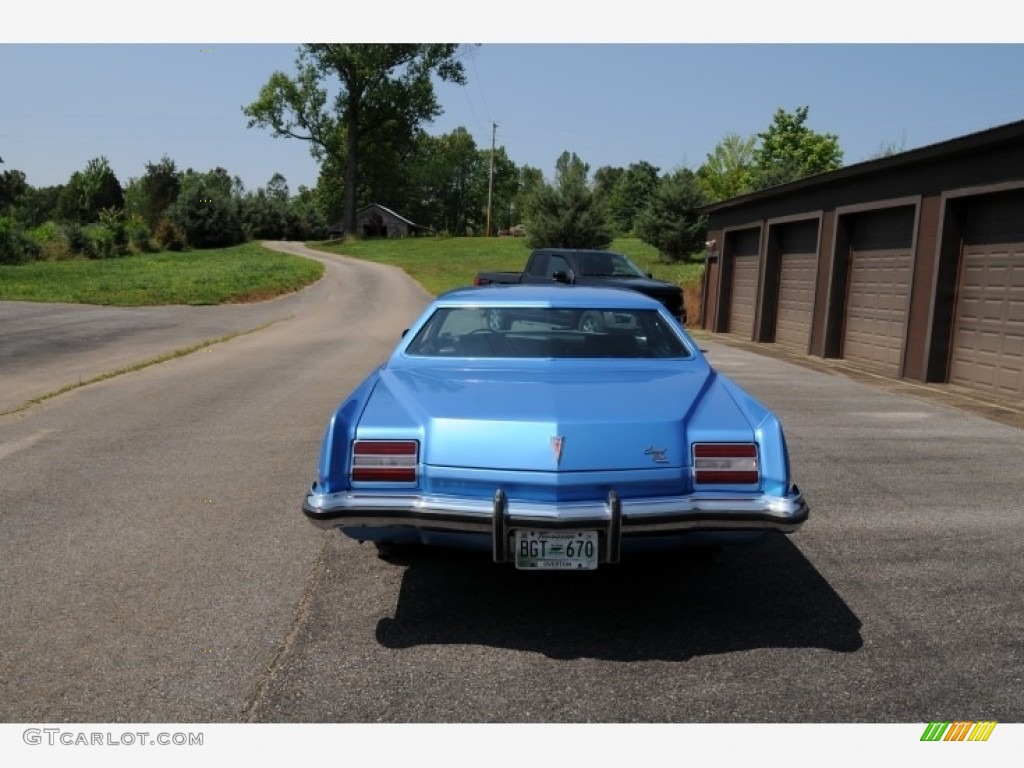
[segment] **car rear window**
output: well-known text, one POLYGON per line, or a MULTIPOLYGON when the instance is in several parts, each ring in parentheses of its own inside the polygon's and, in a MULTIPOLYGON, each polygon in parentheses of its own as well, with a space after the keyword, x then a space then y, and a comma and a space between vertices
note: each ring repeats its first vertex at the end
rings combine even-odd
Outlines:
POLYGON ((494 308, 439 308, 409 343, 405 351, 407 355, 429 357, 495 358, 602 358, 625 359, 656 358, 690 358, 692 353, 671 322, 655 310, 609 309, 596 308, 574 309, 523 306, 494 308))

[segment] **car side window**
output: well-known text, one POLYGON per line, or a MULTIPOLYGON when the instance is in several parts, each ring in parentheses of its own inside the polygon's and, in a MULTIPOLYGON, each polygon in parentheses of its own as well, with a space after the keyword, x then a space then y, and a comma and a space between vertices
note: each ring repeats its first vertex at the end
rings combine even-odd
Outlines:
POLYGON ((544 275, 546 272, 546 266, 549 261, 549 255, 541 252, 532 256, 529 265, 529 274, 536 276, 544 275))
POLYGON ((555 255, 550 255, 547 260, 547 266, 545 276, 552 280, 556 272, 568 273, 570 269, 568 262, 564 257, 555 255))

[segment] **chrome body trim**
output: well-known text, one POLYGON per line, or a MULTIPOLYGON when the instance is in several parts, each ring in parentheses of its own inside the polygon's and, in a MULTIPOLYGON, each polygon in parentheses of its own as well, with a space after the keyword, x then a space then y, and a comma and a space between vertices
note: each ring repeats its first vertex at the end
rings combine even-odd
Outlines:
POLYGON ((345 528, 351 534, 357 528, 409 527, 437 531, 491 534, 494 562, 507 562, 509 558, 508 541, 510 533, 517 528, 595 528, 604 534, 603 562, 618 562, 622 537, 627 536, 657 536, 709 530, 772 530, 789 533, 798 529, 809 516, 809 508, 800 490, 794 486, 786 496, 770 496, 763 494, 697 493, 676 497, 622 499, 612 490, 605 500, 557 503, 533 502, 508 499, 504 491, 497 488, 493 499, 389 493, 381 495, 351 490, 327 495, 310 490, 303 504, 303 510, 312 524, 322 529, 345 528))

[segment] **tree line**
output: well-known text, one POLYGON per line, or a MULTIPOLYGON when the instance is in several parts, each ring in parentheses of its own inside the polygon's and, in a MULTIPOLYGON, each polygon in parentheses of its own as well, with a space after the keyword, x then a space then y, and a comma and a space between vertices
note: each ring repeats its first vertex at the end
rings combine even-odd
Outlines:
POLYGON ((274 71, 253 102, 242 107, 251 128, 271 129, 273 136, 306 141, 321 167, 316 186, 291 192, 284 177, 276 173, 264 186, 250 192, 224 168, 180 171, 169 156, 146 164, 144 173, 122 185, 104 157, 94 158, 61 185, 34 189, 20 170, 0 173, 0 263, 17 263, 35 258, 106 257, 147 250, 216 247, 253 239, 321 239, 334 229, 354 235, 356 210, 377 202, 436 232, 453 236, 495 234, 524 224, 529 246, 607 247, 614 236, 633 235, 656 247, 664 260, 679 261, 702 251, 705 223, 698 210, 706 204, 842 167, 842 155, 837 136, 815 132, 807 125, 809 107, 776 111, 765 130, 749 138, 727 133, 699 168, 664 171, 641 159, 624 168, 607 166, 594 169, 568 149, 556 161, 554 178, 549 181, 539 169, 515 163, 503 146, 480 148, 464 126, 442 135, 430 135, 424 127, 442 112, 432 86, 437 79, 466 84, 459 45, 336 44, 300 46, 294 75, 274 71))
POLYGON ((181 172, 166 154, 158 161, 145 164, 145 173, 122 185, 104 156, 89 160, 84 169, 74 172, 65 184, 32 188, 22 170, 11 170, 0 173, 0 263, 15 264, 37 259, 108 258, 143 252, 231 246, 252 239, 315 239, 327 236, 328 225, 312 190, 300 186, 296 194, 292 194, 284 177, 275 173, 265 186, 248 192, 238 177, 219 167, 203 172, 187 169, 181 172))

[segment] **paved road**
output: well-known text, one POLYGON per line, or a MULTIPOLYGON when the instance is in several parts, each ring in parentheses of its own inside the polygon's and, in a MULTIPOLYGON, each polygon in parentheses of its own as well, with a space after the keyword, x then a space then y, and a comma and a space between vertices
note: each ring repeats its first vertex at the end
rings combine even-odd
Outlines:
POLYGON ((0 419, 0 570, 4 620, 0 622, 0 721, 233 721, 243 717, 295 623, 297 610, 327 540, 303 520, 298 504, 314 475, 321 434, 334 404, 380 361, 428 297, 398 270, 329 257, 325 279, 286 301, 288 319, 197 353, 85 387, 0 419))
POLYGON ((32 399, 139 363, 230 336, 242 334, 294 317, 308 301, 305 291, 258 303, 215 306, 114 307, 30 302, 0 302, 0 414, 19 408, 32 399))
POLYGON ((330 259, 325 281, 293 298, 289 319, 194 354, 69 393, 0 420, 0 576, 8 620, 0 624, 0 720, 6 721, 687 722, 925 722, 937 719, 1024 721, 1024 579, 1019 561, 1024 532, 1024 432, 944 406, 707 341, 711 361, 782 414, 798 480, 812 503, 812 519, 801 532, 715 555, 626 562, 591 574, 523 574, 468 555, 415 554, 391 563, 377 559, 373 548, 315 530, 301 519, 298 503, 314 471, 320 436, 331 408, 387 350, 426 298, 399 273, 369 264, 330 259))

